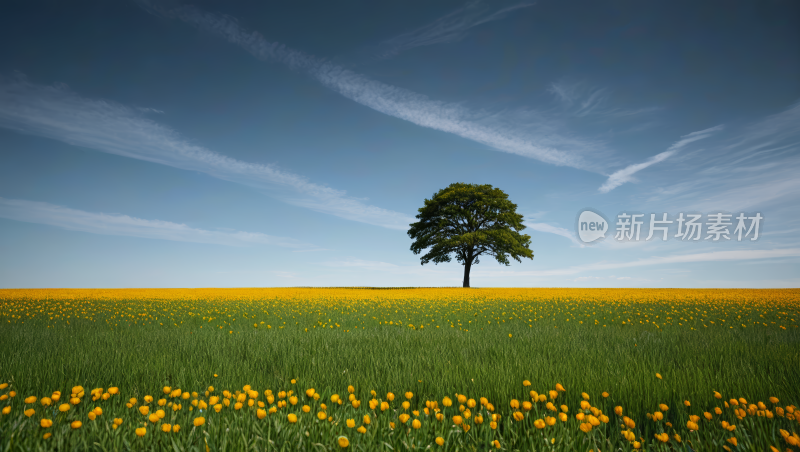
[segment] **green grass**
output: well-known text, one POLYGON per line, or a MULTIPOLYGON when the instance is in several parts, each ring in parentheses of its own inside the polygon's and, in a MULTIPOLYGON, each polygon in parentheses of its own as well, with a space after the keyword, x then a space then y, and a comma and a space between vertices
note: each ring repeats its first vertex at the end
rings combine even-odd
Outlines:
MULTIPOLYGON (((568 389, 554 402, 569 406, 569 421, 542 430, 556 441, 552 450, 587 450, 595 441, 601 449, 632 450, 631 444, 620 436, 620 418, 612 410, 619 405, 636 424, 635 436, 644 438, 646 450, 668 450, 654 441, 653 433, 674 431, 663 424, 669 421, 685 440, 692 439, 695 450, 720 450, 725 438, 737 436, 740 450, 769 450, 769 445, 787 449, 777 430, 798 431, 798 422, 778 416, 772 419, 749 415, 740 421, 712 395, 718 390, 725 399, 744 397, 750 404, 762 401, 775 412, 768 398, 777 397, 783 407, 800 404, 800 333, 797 328, 695 328, 613 323, 605 327, 549 318, 554 311, 532 322, 516 320, 466 331, 439 320, 439 328, 427 323, 431 309, 410 299, 393 304, 406 310, 402 322, 427 325, 422 329, 386 324, 387 307, 375 306, 303 317, 279 329, 276 316, 285 321, 297 308, 283 308, 280 300, 269 300, 269 315, 250 313, 247 321, 221 329, 185 311, 172 317, 183 321, 180 327, 121 322, 110 328, 102 311, 92 319, 71 319, 70 324, 33 317, 0 322, 0 381, 7 381, 18 395, 0 403, 11 407, 11 414, 0 416, 0 450, 166 450, 232 450, 337 450, 336 437, 346 435, 353 450, 403 450, 415 443, 415 449, 486 450, 496 438, 504 450, 549 450, 533 420, 554 414, 538 402, 522 422, 513 422, 509 400, 530 401, 530 389, 545 394, 559 383, 568 389), (190 399, 177 413, 169 409, 164 421, 181 425, 180 433, 164 433, 150 425, 143 439, 132 433, 146 418, 125 404, 129 398, 163 397, 162 386, 203 393, 210 384, 221 398, 222 390, 240 391, 247 383, 260 393, 258 400, 266 402, 264 391, 295 390, 301 401, 257 420, 254 407, 235 411, 232 404, 218 413, 188 411, 190 399), (406 391, 414 392, 409 411, 424 409, 426 400, 437 400, 441 409, 443 396, 486 397, 502 417, 496 430, 490 429, 488 419, 465 434, 452 427, 458 404, 445 409, 445 423, 424 416, 421 430, 388 426, 397 420, 406 391), (37 400, 35 414, 29 418, 23 414, 25 396, 40 398, 60 389, 63 403, 75 385, 82 385, 87 395, 65 415, 44 409, 37 400), (576 427, 582 391, 590 396, 589 402, 611 419, 586 435, 576 427), (330 403, 331 394, 347 395, 348 384, 354 386, 360 409, 330 403), (372 389, 382 401, 392 391, 397 397, 387 412, 369 410, 372 389), (92 403, 89 390, 119 386, 121 394, 92 403), (354 418, 358 427, 367 412, 373 420, 363 435, 345 426, 345 419, 354 418), (648 420, 645 414, 657 411, 659 402, 670 406, 662 422, 648 420), (699 432, 690 436, 685 426, 690 414, 701 415, 699 432), (336 422, 320 421, 315 416, 322 401, 336 422), (338 328, 313 328, 322 316, 342 325, 338 328), (308 387, 323 395, 320 400, 305 402, 308 387), (723 406, 724 414, 708 421, 701 416, 723 406), (97 405, 105 412, 92 422, 86 414, 97 405), (720 419, 738 425, 734 433, 721 430, 720 419), (71 432, 66 420, 81 419, 82 428, 71 432), (53 419, 55 425, 47 430, 38 426, 41 418, 53 419), (192 420, 202 414, 208 422, 193 429, 192 420), (288 424, 287 412, 299 413, 299 423, 288 424), (119 430, 109 428, 114 417, 125 419, 119 430), (446 439, 443 449, 432 442, 438 435, 446 439), (298 409, 306 402, 313 408, 307 415, 298 409), (276 326, 268 329, 259 323, 264 319, 276 326), (533 384, 523 388, 523 379, 533 384), (52 438, 41 439, 50 430, 52 438)), ((464 323, 493 308, 484 304, 472 317, 462 315, 464 323)), ((141 299, 120 303, 142 306, 141 299)), ((792 306, 775 306, 775 310, 798 309, 792 306)), ((508 307, 497 304, 498 314, 508 307)), ((446 316, 445 307, 434 315, 446 316)))

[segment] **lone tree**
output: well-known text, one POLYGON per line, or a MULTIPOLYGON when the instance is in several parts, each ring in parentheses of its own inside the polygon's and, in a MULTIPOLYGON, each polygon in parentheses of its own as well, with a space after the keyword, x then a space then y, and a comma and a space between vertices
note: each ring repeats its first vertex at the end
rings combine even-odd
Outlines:
POLYGON ((533 252, 529 249, 530 236, 518 233, 526 227, 522 224, 523 216, 516 213, 516 205, 510 202, 506 193, 489 185, 454 183, 425 200, 425 205, 416 217, 419 221, 411 224, 408 235, 416 241, 410 246, 415 255, 429 249, 421 258, 422 265, 432 261, 436 263, 451 261, 451 255, 455 254, 456 260, 464 265, 463 287, 470 288, 469 277, 471 266, 479 263, 479 257, 486 255, 492 256, 500 263, 509 265, 509 256, 519 262, 521 257, 533 259, 533 252))

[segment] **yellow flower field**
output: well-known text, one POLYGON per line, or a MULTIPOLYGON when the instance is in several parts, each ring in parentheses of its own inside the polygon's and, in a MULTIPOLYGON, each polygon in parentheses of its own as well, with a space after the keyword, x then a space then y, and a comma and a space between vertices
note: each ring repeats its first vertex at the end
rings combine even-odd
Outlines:
POLYGON ((113 449, 260 450, 403 450, 431 448, 437 450, 688 450, 800 450, 800 412, 795 412, 800 393, 797 365, 800 360, 800 290, 538 289, 457 289, 287 288, 249 289, 0 290, 0 407, 0 448, 59 450, 81 448, 113 449))

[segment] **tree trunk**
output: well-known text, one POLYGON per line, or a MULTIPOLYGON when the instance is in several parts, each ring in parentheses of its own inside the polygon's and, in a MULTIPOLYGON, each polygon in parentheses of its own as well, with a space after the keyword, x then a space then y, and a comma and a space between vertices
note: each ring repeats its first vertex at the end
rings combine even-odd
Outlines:
POLYGON ((471 260, 467 260, 465 263, 463 286, 465 288, 470 288, 469 275, 471 267, 471 260))

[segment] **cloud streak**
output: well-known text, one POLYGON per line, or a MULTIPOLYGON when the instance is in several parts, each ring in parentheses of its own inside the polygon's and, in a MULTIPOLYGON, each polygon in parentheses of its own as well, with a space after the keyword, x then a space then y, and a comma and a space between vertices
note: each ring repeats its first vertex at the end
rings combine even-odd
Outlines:
POLYGON ((400 53, 417 47, 456 42, 465 38, 468 30, 479 25, 504 18, 513 11, 533 6, 534 2, 524 2, 505 7, 492 13, 478 1, 473 1, 430 23, 382 42, 378 45, 375 54, 377 58, 384 59, 392 57, 400 53))
POLYGON ((650 158, 644 162, 630 165, 611 174, 603 185, 598 189, 602 193, 607 193, 619 186, 627 182, 636 181, 632 176, 636 173, 644 169, 657 163, 661 162, 674 155, 683 147, 690 143, 709 137, 714 133, 724 128, 720 125, 704 130, 695 132, 685 135, 678 141, 672 145, 669 149, 650 158))
MULTIPOLYGON (((722 261, 733 262, 800 257, 800 248, 787 248, 785 249, 717 251, 702 253, 650 257, 627 262, 613 262, 603 261, 590 264, 547 270, 528 270, 492 269, 487 266, 479 266, 473 267, 472 274, 474 278, 537 277, 569 276, 589 272, 593 272, 627 268, 637 268, 646 266, 686 264, 708 262, 718 262, 722 261)), ((440 276, 460 276, 464 270, 453 265, 444 266, 444 268, 435 267, 422 267, 415 265, 397 265, 391 263, 350 258, 345 260, 323 262, 319 264, 328 267, 359 269, 361 271, 370 271, 400 275, 425 275, 436 274, 440 276)))
POLYGON ((497 116, 483 111, 472 111, 459 104, 434 101, 424 95, 376 81, 325 60, 289 48, 282 44, 267 41, 259 33, 245 30, 234 18, 206 12, 190 6, 167 9, 144 0, 139 0, 140 4, 149 11, 163 17, 176 18, 209 32, 216 34, 241 47, 260 60, 280 62, 293 70, 306 73, 328 88, 351 100, 380 112, 424 127, 449 133, 486 145, 496 150, 530 158, 554 165, 572 167, 594 172, 599 171, 596 165, 589 165, 581 154, 598 151, 597 144, 562 135, 554 131, 552 126, 545 124, 533 133, 525 133, 507 126, 498 125, 497 116))
POLYGON ((524 223, 525 226, 535 231, 554 234, 567 238, 575 244, 583 247, 584 245, 578 241, 572 233, 568 230, 564 228, 554 226, 544 223, 524 223))
POLYGON ((603 108, 607 103, 610 96, 608 88, 591 88, 584 82, 568 82, 563 80, 551 83, 548 91, 554 95, 569 115, 577 117, 598 116, 609 118, 620 118, 630 116, 635 116, 660 110, 660 107, 650 107, 634 109, 610 108, 603 108))
POLYGON ((550 270, 511 271, 484 270, 480 273, 490 272, 495 276, 552 276, 571 275, 591 271, 597 271, 646 266, 674 264, 695 263, 721 261, 743 261, 765 259, 793 257, 800 257, 800 248, 785 248, 787 249, 721 251, 645 258, 628 262, 601 262, 590 264, 550 270))
POLYGON ((49 225, 69 230, 105 235, 137 237, 142 238, 243 247, 243 246, 262 245, 301 249, 313 248, 313 246, 290 238, 271 236, 265 234, 239 231, 227 232, 198 229, 182 224, 159 220, 149 220, 118 214, 94 213, 36 201, 0 198, 0 217, 17 221, 49 225))
POLYGON ((404 231, 413 220, 411 216, 365 204, 360 200, 347 196, 346 192, 310 182, 303 177, 268 165, 245 162, 225 156, 191 143, 172 130, 144 117, 139 110, 107 101, 87 99, 79 96, 64 86, 43 86, 32 84, 22 79, 8 80, 0 79, 0 126, 24 133, 55 139, 73 145, 186 170, 203 172, 213 177, 268 191, 289 190, 279 198, 285 202, 346 219, 404 231))
MULTIPOLYGON (((796 218, 794 210, 800 195, 800 179, 796 176, 800 170, 800 101, 795 101, 784 110, 738 127, 735 134, 718 145, 709 148, 681 162, 680 173, 669 181, 668 186, 657 189, 647 201, 651 203, 670 203, 672 208, 701 211, 723 210, 732 211, 762 210, 769 208, 773 215, 783 214, 787 220, 796 218)), ((771 215, 771 221, 777 217, 771 215)))

